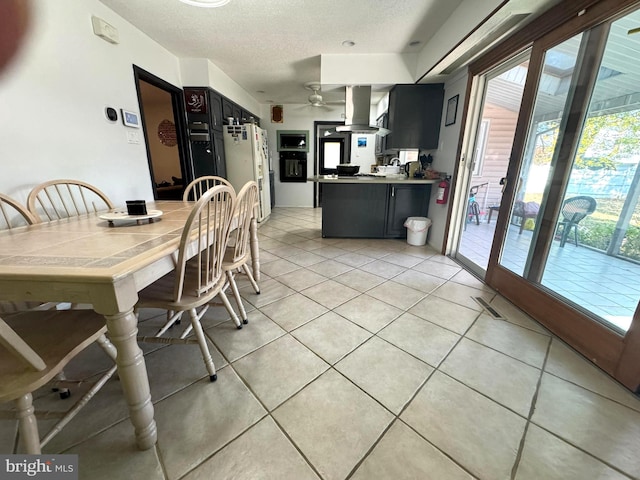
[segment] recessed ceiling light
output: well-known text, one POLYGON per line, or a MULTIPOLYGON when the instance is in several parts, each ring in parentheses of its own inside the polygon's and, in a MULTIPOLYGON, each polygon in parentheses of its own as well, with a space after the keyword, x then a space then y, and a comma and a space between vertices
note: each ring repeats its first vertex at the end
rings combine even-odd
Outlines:
POLYGON ((346 40, 342 42, 342 46, 347 47, 351 47, 355 46, 355 42, 350 40, 346 40))
POLYGON ((422 42, 418 40, 414 40, 409 43, 409 47, 410 45, 411 47, 419 45, 422 42))
POLYGON ((178 0, 183 3, 194 6, 200 7, 211 8, 220 7, 225 5, 231 1, 229 0, 178 0))

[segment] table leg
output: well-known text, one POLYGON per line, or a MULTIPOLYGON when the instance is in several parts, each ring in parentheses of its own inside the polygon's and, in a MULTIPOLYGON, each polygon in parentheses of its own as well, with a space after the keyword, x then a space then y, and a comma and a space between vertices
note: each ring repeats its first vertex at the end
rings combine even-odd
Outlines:
POLYGON ((129 409, 131 422, 134 425, 137 445, 142 451, 151 448, 157 443, 157 429, 154 417, 154 409, 151 399, 147 372, 143 354, 137 343, 137 319, 131 308, 130 310, 112 315, 105 315, 110 340, 117 349, 117 360, 118 374, 129 409))
POLYGON ((257 227, 257 221, 255 216, 251 219, 250 226, 250 248, 251 254, 253 275, 256 282, 260 282, 260 270, 259 253, 259 249, 257 227))

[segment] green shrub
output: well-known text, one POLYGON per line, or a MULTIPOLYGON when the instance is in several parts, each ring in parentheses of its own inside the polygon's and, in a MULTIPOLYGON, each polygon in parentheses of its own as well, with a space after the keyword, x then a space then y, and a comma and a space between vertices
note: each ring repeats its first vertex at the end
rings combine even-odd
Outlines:
POLYGON ((623 240, 620 250, 620 255, 632 259, 636 260, 640 260, 640 228, 632 226, 630 226, 626 233, 625 237, 623 240))
MULTIPOLYGON (((587 217, 579 224, 578 233, 579 243, 606 252, 614 233, 616 224, 615 222, 595 219, 591 217, 587 217)), ((624 257, 636 260, 640 260, 640 227, 630 225, 623 240, 618 254, 624 257)))
POLYGON ((607 250, 615 229, 615 223, 607 221, 602 221, 587 217, 579 224, 578 235, 579 243, 601 250, 607 250))

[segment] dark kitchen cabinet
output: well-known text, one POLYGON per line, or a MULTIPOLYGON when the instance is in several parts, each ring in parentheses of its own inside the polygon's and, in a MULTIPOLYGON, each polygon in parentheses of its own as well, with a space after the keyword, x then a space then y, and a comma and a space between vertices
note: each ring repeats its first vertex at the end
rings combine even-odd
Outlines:
POLYGON ((240 121, 242 117, 242 111, 241 107, 234 103, 233 106, 233 118, 237 120, 238 121, 240 121))
POLYGON ((203 176, 215 175, 215 164, 211 142, 207 141, 191 141, 191 150, 193 167, 194 179, 203 176))
POLYGON ((384 238, 385 213, 387 194, 387 184, 356 184, 324 183, 322 186, 323 190, 322 209, 322 237, 360 238, 384 238))
POLYGON ((431 188, 431 184, 419 184, 415 185, 405 184, 389 184, 387 211, 385 226, 385 237, 390 238, 406 238, 407 232, 404 223, 408 217, 426 217, 428 211, 431 188))
POLYGON ((234 117, 234 103, 231 101, 225 98, 222 99, 223 120, 224 124, 227 124, 227 119, 231 117, 234 117))
POLYGON ((209 98, 210 120, 210 127, 214 130, 222 131, 223 125, 223 121, 222 96, 218 93, 212 90, 209 90, 209 98))
POLYGON ((226 160, 224 146, 224 139, 222 131, 213 131, 213 142, 214 150, 213 152, 214 156, 213 160, 215 165, 215 175, 227 178, 226 169, 226 160))
POLYGON ((443 109, 444 91, 444 84, 395 85, 389 93, 388 122, 388 128, 392 132, 385 137, 385 150, 413 149, 432 150, 438 148, 440 127, 443 109))
POLYGON ((226 178, 226 170, 224 146, 223 135, 222 131, 211 131, 211 141, 196 141, 191 143, 191 149, 193 161, 194 174, 194 178, 205 176, 214 175, 221 176, 226 178))
POLYGON ((252 118, 254 123, 258 126, 260 126, 260 121, 259 117, 258 117, 249 111, 242 109, 241 114, 241 123, 249 123, 249 122, 252 118))
MULTIPOLYGON (((375 138, 375 154, 383 154, 386 149, 386 136, 376 135, 375 138)), ((376 120, 376 126, 378 127, 388 129, 388 114, 384 113, 376 120)))
POLYGON ((322 236, 344 238, 406 238, 407 234, 404 224, 408 217, 416 216, 427 217, 431 190, 431 184, 420 184, 350 183, 323 183, 322 214, 322 236))
MULTIPOLYGON (((218 92, 208 87, 188 87, 206 92, 207 108, 205 112, 199 112, 187 111, 187 116, 189 127, 189 133, 193 170, 193 178, 209 175, 214 175, 226 177, 226 163, 224 145, 223 126, 227 123, 226 118, 231 117, 241 119, 243 114, 248 118, 253 115, 218 92)), ((256 123, 260 119, 254 116, 256 123)), ((191 181, 190 174, 186 181, 191 181)))
POLYGON ((223 117, 224 124, 228 124, 227 119, 231 117, 237 121, 241 121, 243 117, 243 112, 245 112, 242 107, 232 101, 228 99, 223 97, 222 101, 222 105, 223 117))

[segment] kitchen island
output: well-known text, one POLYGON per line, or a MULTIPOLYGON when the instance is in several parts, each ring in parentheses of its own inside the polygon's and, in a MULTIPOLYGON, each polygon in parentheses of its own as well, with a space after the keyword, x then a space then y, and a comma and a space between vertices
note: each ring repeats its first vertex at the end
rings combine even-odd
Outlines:
POLYGON ((406 238, 405 220, 411 216, 427 217, 432 185, 438 180, 417 179, 408 178, 403 175, 379 176, 339 176, 326 175, 313 177, 308 180, 322 183, 322 236, 341 238, 406 238))

